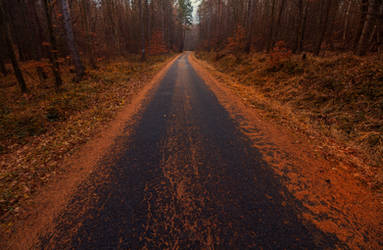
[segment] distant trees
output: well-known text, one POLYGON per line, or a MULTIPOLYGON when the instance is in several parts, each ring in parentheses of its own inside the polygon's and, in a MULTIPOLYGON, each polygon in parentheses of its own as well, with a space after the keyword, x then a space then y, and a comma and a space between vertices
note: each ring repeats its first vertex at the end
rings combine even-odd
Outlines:
POLYGON ((368 51, 383 53, 383 0, 228 0, 224 1, 214 0, 202 0, 198 11, 200 36, 199 41, 199 49, 216 50, 224 48, 223 43, 230 43, 229 38, 237 34, 236 30, 239 25, 245 29, 247 43, 243 52, 258 51, 270 51, 277 41, 283 40, 288 48, 296 54, 307 50, 318 56, 324 50, 349 50, 358 55, 365 55, 368 51))
POLYGON ((63 83, 60 74, 60 66, 70 62, 76 75, 74 80, 78 81, 85 75, 85 67, 96 67, 97 61, 110 59, 127 55, 131 53, 140 53, 145 59, 145 53, 150 46, 156 50, 155 54, 183 50, 184 45, 185 31, 190 26, 192 18, 192 9, 190 0, 60 0, 0 0, 3 12, 1 16, 0 63, 0 74, 5 75, 9 72, 8 63, 14 65, 14 72, 19 80, 19 84, 23 91, 28 90, 22 76, 22 70, 17 66, 21 62, 32 60, 42 63, 36 63, 36 71, 40 72, 42 80, 46 74, 41 66, 47 57, 55 79, 55 85, 58 90, 63 83), (7 20, 5 14, 10 17, 7 20), (157 47, 156 42, 161 43, 157 47))
POLYGON ((192 24, 192 16, 193 8, 191 4, 190 0, 179 0, 178 3, 178 21, 181 25, 181 31, 182 35, 181 38, 180 51, 183 51, 184 49, 185 34, 185 30, 189 28, 192 24))

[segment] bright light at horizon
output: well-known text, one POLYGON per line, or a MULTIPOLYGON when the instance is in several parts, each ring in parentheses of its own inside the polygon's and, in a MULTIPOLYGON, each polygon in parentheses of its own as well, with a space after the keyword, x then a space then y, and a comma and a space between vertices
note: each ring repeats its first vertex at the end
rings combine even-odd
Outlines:
POLYGON ((198 7, 201 1, 202 0, 191 0, 193 8, 193 23, 197 23, 198 22, 197 13, 198 7))

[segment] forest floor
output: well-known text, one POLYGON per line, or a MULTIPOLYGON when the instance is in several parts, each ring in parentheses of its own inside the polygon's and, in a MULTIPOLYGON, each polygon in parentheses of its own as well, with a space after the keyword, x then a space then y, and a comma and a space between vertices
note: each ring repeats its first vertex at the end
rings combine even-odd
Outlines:
POLYGON ((226 51, 220 52, 197 52, 196 56, 213 75, 238 95, 246 103, 265 117, 305 135, 318 145, 318 150, 325 152, 330 159, 339 159, 353 166, 359 179, 373 190, 382 193, 383 189, 383 61, 376 57, 372 56, 362 58, 347 54, 335 54, 320 58, 307 54, 303 57, 282 51, 275 51, 269 54, 255 53, 250 55, 238 53, 234 55, 226 51))
MULTIPOLYGON (((100 62, 97 69, 90 69, 84 79, 77 83, 72 81, 73 75, 68 67, 62 66, 62 75, 64 84, 59 92, 55 91, 53 84, 53 76, 49 75, 46 81, 40 82, 35 69, 37 64, 33 62, 22 63, 21 67, 26 78, 29 93, 22 96, 12 73, 5 77, 0 78, 0 232, 7 232, 13 229, 14 220, 22 213, 20 207, 25 205, 38 189, 46 184, 55 176, 66 171, 62 165, 63 160, 77 152, 79 148, 91 138, 115 117, 118 110, 127 104, 150 80, 174 56, 172 55, 150 57, 146 62, 140 62, 139 57, 135 56, 109 62, 100 62)), ((49 67, 44 70, 49 73, 49 67)))

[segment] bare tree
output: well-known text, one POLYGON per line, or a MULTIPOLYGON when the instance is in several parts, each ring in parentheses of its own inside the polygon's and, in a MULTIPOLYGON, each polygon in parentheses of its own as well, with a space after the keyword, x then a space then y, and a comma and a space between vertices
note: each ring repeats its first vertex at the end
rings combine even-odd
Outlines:
POLYGON ((51 17, 51 11, 48 6, 49 0, 43 0, 42 2, 47 24, 47 28, 49 41, 49 46, 48 51, 47 51, 51 66, 51 69, 54 75, 55 79, 55 84, 56 90, 58 90, 62 84, 62 80, 61 78, 59 66, 55 53, 57 50, 57 45, 55 36, 53 32, 53 27, 51 17))
POLYGON ((321 24, 320 31, 316 45, 314 49, 314 55, 317 56, 319 55, 324 38, 327 30, 329 17, 330 9, 331 11, 332 0, 327 0, 325 4, 322 9, 321 14, 321 24))
POLYGON ((61 0, 61 5, 62 9, 63 19, 65 30, 65 35, 68 47, 70 50, 73 62, 75 66, 76 74, 75 81, 80 81, 84 75, 85 73, 85 69, 81 61, 77 48, 74 38, 74 36, 72 26, 72 22, 71 18, 70 11, 67 0, 61 0))

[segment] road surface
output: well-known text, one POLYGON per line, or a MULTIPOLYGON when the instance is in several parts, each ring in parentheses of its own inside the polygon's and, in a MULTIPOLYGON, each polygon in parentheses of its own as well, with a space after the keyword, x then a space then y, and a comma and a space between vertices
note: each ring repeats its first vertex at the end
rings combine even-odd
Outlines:
POLYGON ((147 99, 145 107, 134 117, 137 121, 134 126, 126 127, 130 132, 119 136, 114 145, 112 152, 105 158, 87 181, 81 185, 64 211, 56 219, 56 225, 52 231, 40 237, 40 248, 108 249, 123 248, 135 249, 140 248, 222 249, 271 248, 275 249, 320 248, 333 247, 339 243, 336 237, 322 232, 312 224, 303 221, 300 216, 305 207, 291 195, 251 143, 238 129, 236 123, 218 101, 213 93, 192 67, 186 54, 175 61, 157 87, 153 89, 147 99))

